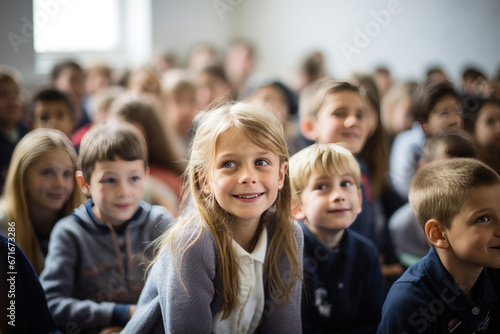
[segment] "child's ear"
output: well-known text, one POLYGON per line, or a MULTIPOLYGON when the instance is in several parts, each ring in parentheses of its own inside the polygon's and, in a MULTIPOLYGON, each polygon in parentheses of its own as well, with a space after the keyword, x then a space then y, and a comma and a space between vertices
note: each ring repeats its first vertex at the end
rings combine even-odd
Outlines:
POLYGON ((300 205, 301 204, 294 200, 292 202, 292 214, 295 220, 301 220, 305 219, 305 212, 303 212, 300 205))
POLYGON ((91 196, 90 190, 87 183, 84 180, 82 171, 78 170, 75 175, 77 183, 84 194, 88 196, 91 196))
POLYGON ((300 130, 304 137, 305 137, 310 140, 316 140, 316 136, 314 130, 315 120, 311 117, 304 117, 300 119, 300 130))
POLYGON ((284 182, 289 163, 287 162, 289 161, 283 161, 285 162, 281 163, 279 175, 278 185, 281 186, 280 189, 283 187, 284 182))
POLYGON ((362 212, 362 208, 363 200, 362 191, 363 190, 359 189, 358 190, 359 205, 358 214, 362 212))
POLYGON ((440 223, 435 219, 431 219, 426 222, 425 227, 425 233, 427 238, 431 244, 438 248, 446 249, 450 247, 449 243, 443 230, 440 223))
POLYGON ((428 125, 427 121, 422 121, 421 124, 423 130, 425 134, 428 134, 428 125))

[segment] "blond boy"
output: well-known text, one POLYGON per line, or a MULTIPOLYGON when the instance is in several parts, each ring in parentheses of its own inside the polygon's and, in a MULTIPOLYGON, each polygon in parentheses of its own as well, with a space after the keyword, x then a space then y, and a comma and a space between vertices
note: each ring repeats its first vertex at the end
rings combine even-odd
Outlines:
POLYGON ((354 231, 348 229, 361 211, 362 197, 360 187, 361 173, 356 159, 347 149, 335 144, 314 144, 295 154, 290 161, 290 173, 293 192, 293 213, 304 231, 304 273, 305 285, 302 312, 303 332, 307 333, 322 330, 326 332, 375 331, 377 327, 385 294, 385 290, 378 258, 378 252, 373 242, 354 231))

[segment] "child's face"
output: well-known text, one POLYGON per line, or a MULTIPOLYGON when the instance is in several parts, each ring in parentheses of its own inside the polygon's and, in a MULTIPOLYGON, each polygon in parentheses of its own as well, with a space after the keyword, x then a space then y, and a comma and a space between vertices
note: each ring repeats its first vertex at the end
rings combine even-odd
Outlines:
POLYGON ((192 126, 194 117, 196 113, 196 95, 194 91, 186 90, 175 93, 171 97, 171 98, 167 100, 167 112, 169 116, 169 120, 172 127, 174 129, 183 137, 187 135, 186 134, 192 126))
POLYGON ((33 117, 33 124, 34 128, 50 128, 59 130, 69 136, 70 136, 74 127, 74 122, 67 104, 62 101, 37 101, 34 106, 33 117))
POLYGON ((319 111, 313 129, 315 140, 319 143, 335 143, 344 147, 354 154, 359 153, 363 147, 367 138, 368 131, 365 119, 365 108, 359 93, 348 91, 341 91, 327 96, 322 107, 319 111))
POLYGON ((55 150, 47 153, 38 158, 32 166, 27 170, 25 182, 26 192, 27 196, 28 208, 35 208, 38 210, 42 209, 46 211, 56 212, 62 208, 72 193, 74 186, 74 179, 75 167, 68 153, 63 150, 55 150))
POLYGON ((15 82, 9 81, 4 82, 0 83, 0 121, 5 124, 6 123, 14 123, 20 121, 22 117, 22 103, 20 95, 19 88, 15 82))
POLYGON ((286 120, 288 116, 288 111, 289 107, 286 98, 282 92, 277 88, 273 86, 264 86, 257 89, 250 99, 250 102, 259 105, 265 106, 269 106, 272 112, 281 120, 286 120))
POLYGON ((201 73, 198 77, 196 81, 197 89, 196 97, 198 106, 201 109, 205 108, 209 105, 215 100, 223 96, 230 96, 231 88, 225 82, 218 78, 217 78, 210 74, 206 73, 201 73))
POLYGON ((146 178, 149 173, 148 169, 144 170, 144 160, 126 161, 119 159, 112 161, 97 161, 91 176, 90 184, 85 183, 82 187, 84 193, 91 196, 94 203, 92 210, 97 219, 115 226, 119 226, 131 218, 138 209, 143 193, 146 178))
POLYGON ((61 72, 59 76, 56 80, 55 85, 58 89, 71 95, 79 106, 82 102, 85 95, 85 87, 84 76, 83 72, 71 67, 65 67, 61 72))
POLYGON ((452 263, 462 268, 489 267, 496 268, 500 268, 500 206, 498 200, 500 197, 500 185, 482 186, 473 191, 460 212, 452 221, 449 229, 443 229, 452 250, 452 263))
POLYGON ((474 131, 474 135, 477 142, 480 147, 496 148, 497 152, 500 150, 500 106, 495 103, 486 103, 479 111, 479 116, 476 122, 474 131))
POLYGON ((438 100, 433 109, 430 111, 427 122, 423 123, 422 125, 424 132, 428 135, 432 135, 441 130, 448 128, 457 128, 461 129, 463 125, 462 110, 459 100, 453 96, 447 95, 438 100))
POLYGON ((299 210, 294 214, 296 219, 304 219, 306 224, 315 235, 322 235, 324 231, 330 233, 342 230, 349 227, 361 211, 362 192, 356 185, 353 177, 349 174, 335 175, 330 176, 326 175, 322 172, 313 172, 310 177, 306 187, 302 192, 300 196, 301 201, 299 210))
POLYGON ((233 215, 238 224, 257 224, 262 214, 274 204, 278 194, 279 186, 283 186, 286 171, 288 166, 287 162, 281 163, 278 155, 264 148, 257 146, 241 132, 233 129, 222 135, 216 147, 216 155, 213 167, 213 182, 211 182, 211 190, 220 206, 226 211, 233 215))

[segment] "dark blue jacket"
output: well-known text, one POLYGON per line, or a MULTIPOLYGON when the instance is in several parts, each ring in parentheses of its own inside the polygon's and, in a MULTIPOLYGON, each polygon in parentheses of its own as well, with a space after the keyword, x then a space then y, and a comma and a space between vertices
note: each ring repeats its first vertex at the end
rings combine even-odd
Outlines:
POLYGON ((492 279, 492 271, 484 269, 473 288, 474 298, 469 298, 459 286, 442 264, 435 250, 431 248, 426 256, 409 268, 393 285, 389 292, 382 311, 382 319, 377 333, 448 333, 458 334, 465 333, 486 333, 487 327, 497 328, 500 318, 492 316, 495 304, 498 308, 498 299, 492 279))
POLYGON ((353 231, 346 229, 338 249, 330 249, 314 235, 301 220, 300 224, 304 233, 304 280, 305 284, 302 311, 303 333, 374 333, 380 320, 382 307, 385 296, 385 289, 378 258, 378 251, 373 242, 353 231))

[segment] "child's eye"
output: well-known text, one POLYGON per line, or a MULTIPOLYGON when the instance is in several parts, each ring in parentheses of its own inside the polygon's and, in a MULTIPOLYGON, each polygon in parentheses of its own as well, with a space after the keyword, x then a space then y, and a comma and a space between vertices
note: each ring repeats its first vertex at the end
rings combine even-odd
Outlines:
POLYGON ((66 178, 71 178, 73 176, 73 172, 71 171, 66 171, 63 173, 63 177, 66 178))
POLYGON ((45 115, 42 115, 40 118, 40 120, 44 122, 49 120, 49 117, 45 115))
POLYGON ((236 166, 236 164, 235 163, 231 161, 226 161, 228 162, 224 162, 222 165, 222 168, 231 168, 236 166))
POLYGON ((482 216, 476 220, 476 223, 485 223, 490 221, 490 217, 486 215, 484 216, 482 216))
POLYGON ((323 190, 327 188, 327 186, 323 184, 319 184, 321 185, 317 185, 315 188, 315 190, 323 190))
POLYGON ((140 180, 140 177, 136 176, 132 177, 129 179, 133 182, 136 182, 140 180))
POLYGON ((116 183, 116 179, 112 178, 107 178, 109 179, 105 179, 100 182, 104 183, 108 183, 110 184, 112 183, 116 183))
POLYGON ((256 161, 255 164, 255 165, 260 166, 264 166, 269 165, 269 162, 268 161, 263 159, 260 159, 256 161))
POLYGON ((350 187, 352 184, 352 182, 348 181, 343 181, 342 183, 341 181, 341 186, 344 187, 350 187))
POLYGON ((41 173, 43 176, 48 176, 52 175, 52 170, 48 169, 44 169, 46 170, 42 170, 41 173))
POLYGON ((58 119, 64 119, 65 117, 65 113, 59 113, 57 116, 58 119))
POLYGON ((356 113, 356 118, 360 120, 362 120, 364 118, 364 114, 362 113, 358 113, 357 115, 356 113))
POLYGON ((333 113, 333 117, 334 116, 338 118, 343 118, 347 115, 343 112, 337 112, 333 113))

